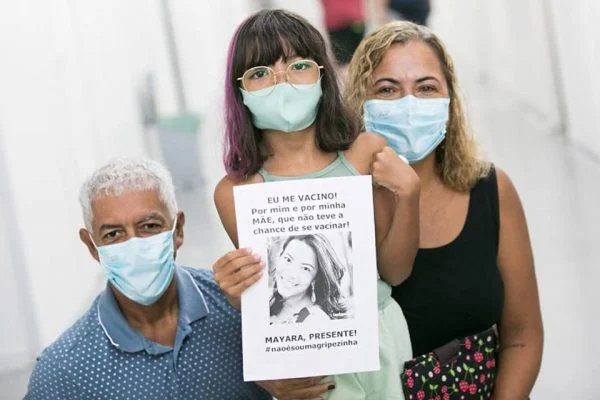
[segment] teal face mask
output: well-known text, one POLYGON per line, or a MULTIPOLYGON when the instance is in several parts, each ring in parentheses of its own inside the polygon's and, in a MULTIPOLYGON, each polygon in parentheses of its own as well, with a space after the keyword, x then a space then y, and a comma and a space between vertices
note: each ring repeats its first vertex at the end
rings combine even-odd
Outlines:
POLYGON ((385 138, 389 146, 399 154, 404 156, 411 165, 422 160, 430 154, 445 138, 446 128, 449 116, 449 98, 422 99, 409 95, 400 99, 394 100, 369 100, 364 103, 363 109, 365 130, 380 134, 385 138))
POLYGON ((289 133, 299 131, 308 127, 316 120, 319 102, 322 96, 321 80, 313 84, 306 85, 283 83, 251 93, 241 89, 244 103, 253 115, 253 123, 256 128, 276 130, 289 133))
POLYGON ((143 238, 135 237, 123 242, 99 247, 94 244, 98 252, 101 264, 105 269, 109 282, 120 292, 134 302, 147 306, 153 304, 164 294, 170 283, 175 271, 173 235, 176 224, 176 220, 173 229, 153 236, 143 238))

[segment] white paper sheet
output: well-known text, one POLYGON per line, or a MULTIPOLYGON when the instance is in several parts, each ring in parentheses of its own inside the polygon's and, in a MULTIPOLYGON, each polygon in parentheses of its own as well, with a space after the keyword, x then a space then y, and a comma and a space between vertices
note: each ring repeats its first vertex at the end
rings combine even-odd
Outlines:
POLYGON ((234 188, 239 246, 249 248, 267 262, 262 279, 242 295, 244 379, 248 381, 325 375, 379 370, 376 254, 371 176, 356 176, 303 180, 291 180, 239 186, 234 188))

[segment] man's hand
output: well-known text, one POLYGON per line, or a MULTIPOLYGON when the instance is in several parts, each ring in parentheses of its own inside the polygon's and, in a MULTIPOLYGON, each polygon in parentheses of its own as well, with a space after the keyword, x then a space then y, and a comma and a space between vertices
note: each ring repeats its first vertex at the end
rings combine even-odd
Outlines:
POLYGON ((321 382, 324 377, 312 377, 308 378, 286 379, 280 380, 260 381, 255 382, 279 400, 319 399, 321 399, 320 395, 335 388, 333 381, 325 382, 321 382))
POLYGON ((242 292, 260 279, 265 263, 248 249, 240 249, 228 252, 213 264, 214 278, 220 288, 226 295, 229 301, 233 307, 239 310, 241 307, 240 299, 242 292))

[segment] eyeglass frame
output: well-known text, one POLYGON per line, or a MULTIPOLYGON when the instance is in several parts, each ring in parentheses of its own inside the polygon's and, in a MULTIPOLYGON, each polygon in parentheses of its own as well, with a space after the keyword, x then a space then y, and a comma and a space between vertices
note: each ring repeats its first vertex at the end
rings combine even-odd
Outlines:
POLYGON ((288 73, 289 67, 297 63, 304 62, 308 62, 313 63, 318 67, 319 75, 317 81, 322 77, 321 72, 324 68, 324 66, 320 65, 315 61, 310 59, 301 59, 290 63, 287 65, 286 69, 282 71, 276 71, 272 68, 268 66, 257 66, 249 68, 245 71, 241 77, 236 78, 236 81, 240 81, 242 89, 246 91, 251 94, 264 89, 270 88, 274 88, 278 83, 277 75, 285 72, 285 81, 294 87, 294 84, 289 82, 288 73), (248 71, 255 69, 256 68, 266 68, 272 71, 274 76, 274 81, 273 85, 258 90, 252 91, 247 90, 244 86, 244 82, 243 81, 244 77, 248 71))

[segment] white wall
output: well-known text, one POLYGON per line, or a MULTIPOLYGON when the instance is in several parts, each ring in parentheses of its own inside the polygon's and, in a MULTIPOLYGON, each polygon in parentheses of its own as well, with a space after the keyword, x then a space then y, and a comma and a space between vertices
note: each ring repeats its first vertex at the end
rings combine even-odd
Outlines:
POLYGON ((600 3, 596 0, 583 0, 566 2, 558 0, 550 0, 549 5, 556 36, 556 41, 560 62, 560 69, 567 110, 567 127, 569 136, 577 146, 593 154, 596 158, 600 158, 600 128, 598 122, 598 115, 600 115, 600 47, 598 43, 600 35, 600 3))
MULTIPOLYGON (((543 0, 515 0, 484 2, 477 0, 457 0, 449 1, 433 0, 431 24, 435 32, 444 40, 455 62, 459 77, 471 75, 469 81, 478 83, 477 88, 462 87, 469 103, 471 91, 483 89, 490 102, 496 102, 500 99, 506 99, 517 106, 520 114, 529 119, 544 132, 559 133, 561 126, 560 116, 556 99, 556 92, 546 22, 544 18, 543 0), (474 74, 478 79, 471 79, 474 74)), ((476 103, 469 106, 477 107, 476 103)))
MULTIPOLYGON (((32 310, 41 346, 49 344, 86 309, 94 295, 103 284, 103 277, 98 266, 78 240, 77 231, 81 224, 77 195, 84 178, 95 168, 113 157, 146 154, 137 100, 137 90, 147 72, 155 72, 162 87, 160 102, 169 103, 168 66, 157 4, 152 7, 144 0, 89 2, 58 0, 39 1, 24 0, 17 2, 3 2, 0 6, 0 51, 3 55, 0 77, 0 138, 4 145, 0 152, 7 169, 10 186, 2 188, 2 196, 13 196, 15 225, 9 228, 21 239, 28 285, 31 289, 32 310)), ((1 340, 0 353, 13 346, 12 342, 1 340)), ((10 292, 1 292, 2 300, 10 299, 10 292)), ((27 319, 16 316, 15 327, 27 319)), ((14 266, 2 263, 5 269, 14 266)))
MULTIPOLYGON (((2 296, 0 303, 0 320, 4 322, 0 331, 0 371, 0 375, 9 371, 22 369, 28 366, 29 361, 33 358, 38 346, 37 339, 37 334, 26 273, 20 239, 14 216, 14 200, 7 189, 8 184, 8 169, 4 158, 0 157, 0 292, 2 296)), ((0 139, 0 154, 2 154, 2 143, 0 139)), ((0 124, 0 133, 3 128, 0 124)))
MULTIPOLYGON (((3 56, 0 80, 0 165, 10 166, 5 171, 7 184, 0 188, 2 199, 14 199, 10 211, 0 207, 0 213, 10 212, 13 222, 8 226, 2 222, 0 233, 0 293, 1 315, 11 322, 10 328, 2 328, 0 336, 0 367, 13 366, 15 357, 30 363, 40 349, 50 343, 83 313, 104 283, 104 277, 99 267, 79 241, 77 233, 81 220, 77 196, 81 184, 91 171, 116 156, 149 155, 147 139, 141 120, 138 91, 149 73, 154 74, 159 114, 169 115, 177 112, 171 67, 168 57, 160 2, 143 0, 88 2, 69 0, 23 1, 0 3, 0 52, 3 56), (24 250, 16 257, 22 261, 17 266, 7 235, 24 250)), ((231 0, 207 3, 183 0, 171 3, 189 109, 202 114, 201 154, 219 159, 222 134, 221 99, 227 45, 236 26, 250 11, 250 3, 231 0)), ((214 171, 214 165, 221 165, 212 159, 205 162, 212 167, 210 186, 222 176, 222 171, 214 171)))

